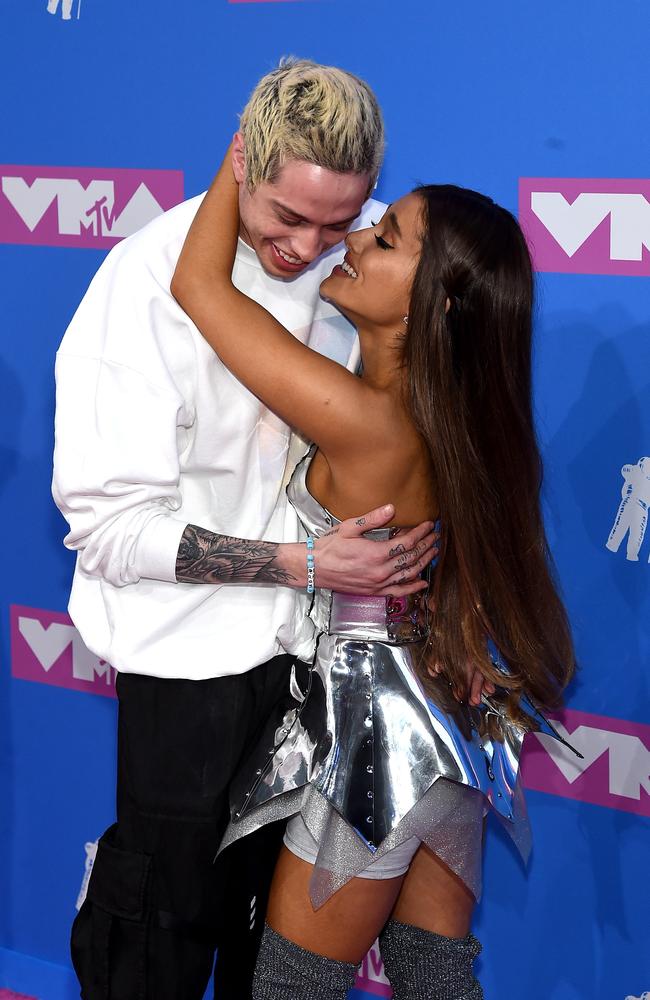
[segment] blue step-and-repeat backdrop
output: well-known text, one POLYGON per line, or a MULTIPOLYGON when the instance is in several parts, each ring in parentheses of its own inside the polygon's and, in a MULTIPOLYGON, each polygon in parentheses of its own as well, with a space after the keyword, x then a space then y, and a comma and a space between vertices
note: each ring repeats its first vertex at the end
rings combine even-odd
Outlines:
MULTIPOLYGON (((546 469, 546 525, 575 632, 581 670, 558 726, 585 755, 582 761, 530 736, 523 770, 535 835, 534 855, 526 872, 497 829, 490 830, 486 846, 484 898, 477 911, 476 931, 485 946, 479 969, 488 1000, 627 1000, 650 996, 650 741, 649 642, 650 366, 650 9, 647 0, 537 0, 494 4, 429 0, 137 0, 3 0, 0 34, 2 109, 0 132, 0 408, 1 600, 0 745, 0 999, 70 1000, 78 995, 68 958, 68 931, 98 837, 113 819, 115 712, 112 669, 87 653, 65 612, 74 559, 61 545, 66 526, 50 500, 54 354, 64 329, 107 249, 169 206, 206 188, 256 79, 288 52, 344 66, 369 80, 385 110, 389 148, 377 195, 387 202, 419 181, 450 181, 482 190, 519 214, 533 249, 539 277, 536 361, 536 410, 546 469)), ((361 968, 356 997, 391 996, 375 949, 361 968)))

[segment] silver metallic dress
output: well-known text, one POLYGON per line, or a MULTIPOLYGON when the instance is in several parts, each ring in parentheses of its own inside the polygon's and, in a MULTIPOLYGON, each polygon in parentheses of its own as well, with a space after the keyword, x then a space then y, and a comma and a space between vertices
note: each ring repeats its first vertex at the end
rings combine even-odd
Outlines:
MULTIPOLYGON (((320 848, 310 888, 313 904, 318 907, 349 880, 412 836, 424 842, 462 879, 477 898, 480 894, 483 821, 488 807, 503 821, 525 859, 531 846, 525 808, 517 780, 519 760, 525 731, 502 717, 504 742, 485 740, 478 733, 479 711, 500 711, 488 698, 479 710, 460 705, 451 715, 425 694, 413 668, 423 654, 428 632, 426 603, 419 595, 396 599, 350 595, 318 589, 310 613, 318 632, 312 664, 295 663, 286 696, 232 787, 231 821, 219 850, 266 823, 300 813, 320 848)), ((298 465, 287 488, 288 496, 307 532, 316 537, 338 522, 307 490, 306 479, 313 448, 298 465)), ((530 702, 523 701, 533 728, 557 735, 530 702)), ((379 529, 366 533, 377 540, 392 537, 396 529, 379 529)), ((492 658, 500 666, 496 649, 492 658)))

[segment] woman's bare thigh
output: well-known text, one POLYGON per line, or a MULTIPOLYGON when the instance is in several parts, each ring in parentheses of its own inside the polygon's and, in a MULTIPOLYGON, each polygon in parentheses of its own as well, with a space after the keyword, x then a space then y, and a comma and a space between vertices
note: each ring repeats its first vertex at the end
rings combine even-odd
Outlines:
POLYGON ((306 950, 340 961, 360 963, 388 919, 404 880, 404 876, 383 880, 355 878, 340 889, 319 910, 314 910, 309 895, 309 884, 314 867, 295 856, 285 847, 282 851, 275 870, 267 914, 267 922, 276 931, 306 950))
POLYGON ((414 856, 401 888, 391 916, 399 922, 416 926, 435 933, 451 937, 464 937, 469 931, 475 901, 474 897, 461 879, 456 875, 425 845, 421 845, 414 856))

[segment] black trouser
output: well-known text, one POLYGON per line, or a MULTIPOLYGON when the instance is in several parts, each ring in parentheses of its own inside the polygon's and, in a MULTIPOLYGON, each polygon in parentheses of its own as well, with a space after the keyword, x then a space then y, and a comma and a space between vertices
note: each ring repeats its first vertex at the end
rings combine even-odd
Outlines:
POLYGON ((119 673, 117 683, 119 703, 117 821, 101 838, 85 901, 72 927, 72 958, 86 1000, 201 1000, 209 982, 216 948, 220 949, 215 975, 215 995, 221 1000, 245 1000, 249 993, 274 865, 281 842, 283 825, 269 826, 231 846, 213 863, 228 817, 228 787, 234 772, 250 751, 275 701, 286 691, 293 657, 278 657, 246 674, 202 681, 170 680, 119 673))

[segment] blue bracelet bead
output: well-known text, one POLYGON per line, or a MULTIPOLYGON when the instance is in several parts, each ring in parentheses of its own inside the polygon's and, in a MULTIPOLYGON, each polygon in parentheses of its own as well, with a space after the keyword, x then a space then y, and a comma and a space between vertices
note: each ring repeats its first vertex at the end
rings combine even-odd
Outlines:
POLYGON ((314 537, 308 536, 306 540, 307 553, 306 557, 307 565, 307 585, 306 589, 308 594, 313 594, 315 590, 315 567, 314 544, 314 537))

